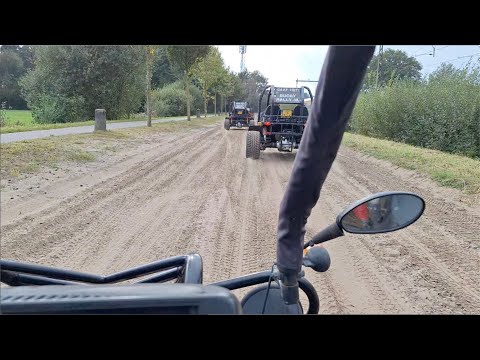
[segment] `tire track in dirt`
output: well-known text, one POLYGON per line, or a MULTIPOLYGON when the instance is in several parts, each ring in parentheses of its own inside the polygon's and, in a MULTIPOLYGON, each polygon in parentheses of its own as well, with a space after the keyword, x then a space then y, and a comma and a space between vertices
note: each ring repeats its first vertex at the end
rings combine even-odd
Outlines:
MULTIPOLYGON (((52 249, 52 245, 58 244, 60 253, 65 247, 67 239, 72 240, 77 233, 87 239, 79 242, 79 248, 88 245, 93 238, 99 235, 109 234, 110 230, 123 224, 117 220, 121 214, 132 211, 132 205, 140 199, 146 199, 151 194, 147 192, 160 184, 147 182, 162 172, 170 175, 164 180, 164 184, 170 181, 183 171, 179 170, 172 175, 169 171, 175 164, 175 160, 180 156, 188 157, 190 156, 172 149, 164 153, 152 155, 149 159, 143 161, 113 178, 100 182, 93 190, 88 189, 78 196, 76 195, 66 200, 54 211, 45 210, 38 215, 33 223, 28 224, 24 219, 20 225, 10 225, 2 226, 2 257, 8 257, 11 249, 14 257, 23 256, 19 251, 31 253, 30 259, 48 261, 48 257, 59 258, 52 249), (24 241, 26 235, 35 241, 33 246, 28 247, 15 245, 24 241), (47 259, 41 257, 42 252, 48 253, 47 259), (4 238, 10 239, 9 243, 3 243, 4 238), (16 231, 11 231, 12 227, 16 231), (43 249, 46 245, 48 249, 43 249)), ((196 143, 198 134, 191 134, 186 146, 196 143)))
MULTIPOLYGON (((143 144, 149 151, 133 150, 121 159, 112 160, 93 172, 60 180, 50 185, 54 196, 49 202, 40 195, 11 202, 1 211, 8 221, 1 224, 2 257, 102 274, 106 274, 166 257, 195 252, 201 253, 204 264, 204 282, 209 283, 258 271, 269 270, 276 257, 276 230, 279 206, 290 175, 295 155, 270 149, 262 152, 259 160, 245 159, 245 130, 226 131, 219 125, 184 133, 167 133, 160 143, 146 135, 143 144), (84 183, 88 184, 79 191, 78 184, 84 183), (21 210, 23 217, 16 218, 21 210)), ((480 313, 480 294, 478 288, 480 281, 480 215, 477 208, 465 204, 458 192, 438 187, 418 175, 342 147, 325 184, 319 201, 307 223, 306 240, 334 221, 337 213, 350 203, 373 192, 391 190, 413 191, 425 198, 427 206, 424 216, 411 227, 394 233, 370 236, 348 234, 325 244, 331 255, 332 265, 328 272, 319 274, 307 268, 307 277, 318 290, 321 314, 378 313, 480 313)), ((234 292, 241 297, 248 289, 234 292)))
MULTIPOLYGON (((131 149, 130 154, 121 156, 121 161, 116 161, 96 170, 94 174, 93 173, 70 176, 66 179, 61 179, 50 185, 43 187, 35 193, 27 195, 28 197, 21 199, 17 199, 13 202, 7 200, 2 202, 2 225, 6 226, 11 225, 18 226, 23 223, 27 223, 40 214, 48 213, 68 204, 74 198, 73 194, 77 195, 86 192, 94 186, 87 186, 98 184, 99 180, 109 180, 113 177, 118 175, 124 173, 126 168, 133 172, 139 166, 141 167, 151 159, 144 159, 139 153, 137 149, 131 149), (67 193, 70 195, 65 201, 61 201, 67 193)), ((192 135, 188 134, 168 134, 162 139, 161 143, 154 146, 153 149, 165 151, 172 147, 172 144, 192 135)))
MULTIPOLYGON (((381 187, 397 187, 420 194, 426 200, 427 206, 424 216, 413 226, 394 234, 388 235, 398 241, 402 248, 413 254, 421 256, 423 264, 427 266, 427 273, 436 274, 437 284, 429 284, 438 289, 438 282, 444 289, 453 285, 457 288, 457 292, 464 293, 467 297, 459 297, 456 304, 461 307, 466 306, 463 302, 474 303, 477 309, 480 305, 480 293, 478 287, 480 280, 480 252, 471 245, 480 245, 480 215, 468 206, 461 206, 448 196, 449 190, 437 189, 433 192, 431 187, 426 189, 422 183, 417 181, 406 181, 404 173, 401 169, 395 169, 392 177, 386 175, 382 167, 376 167, 372 159, 363 157, 364 161, 349 165, 355 174, 362 174, 362 182, 366 184, 374 191, 383 191, 381 187), (363 174, 370 173, 369 178, 363 174), (445 193, 442 200, 441 193, 445 193), (450 211, 443 211, 446 207, 450 211), (377 170, 373 171, 373 165, 377 170)), ((382 164, 390 171, 388 164, 382 164)))
MULTIPOLYGON (((358 183, 368 191, 360 195, 393 189, 416 192, 426 199, 427 207, 425 214, 417 223, 410 227, 394 233, 372 236, 347 236, 359 238, 358 247, 368 250, 377 263, 380 270, 387 274, 388 284, 396 284, 394 293, 409 303, 408 312, 456 313, 475 312, 480 308, 478 301, 479 263, 478 253, 472 252, 468 244, 476 241, 472 236, 472 226, 467 225, 465 231, 457 230, 451 224, 458 215, 450 213, 449 221, 445 221, 439 214, 439 200, 431 199, 433 193, 438 197, 443 189, 431 185, 428 192, 417 186, 418 182, 409 180, 402 169, 392 169, 392 166, 358 154, 343 148, 330 175, 333 181, 327 181, 324 192, 340 193, 345 191, 349 202, 360 196, 350 196, 348 189, 358 189, 358 183), (454 231, 459 231, 456 239, 452 240, 448 234, 454 231), (345 177, 342 169, 349 169, 349 177, 345 177), (455 289, 453 298, 450 290, 453 286, 455 289), (379 246, 382 239, 389 239, 379 246), (428 274, 428 280, 420 274, 428 274), (429 213, 429 208, 433 210, 434 216, 429 213), (403 264, 399 273, 399 264, 403 264), (402 285, 398 287, 399 280, 402 285), (447 226, 449 231, 444 231, 447 226)), ((472 211, 467 206, 463 212, 472 211)), ((342 209, 337 205, 335 213, 342 209)))

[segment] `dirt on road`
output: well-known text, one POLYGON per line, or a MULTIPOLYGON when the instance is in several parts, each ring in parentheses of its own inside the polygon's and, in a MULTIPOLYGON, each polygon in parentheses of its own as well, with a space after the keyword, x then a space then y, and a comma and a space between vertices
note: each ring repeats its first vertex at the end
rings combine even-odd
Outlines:
MULTIPOLYGON (((4 184, 1 195, 1 257, 104 275, 165 257, 194 252, 200 253, 204 261, 204 282, 208 283, 257 271, 270 269, 275 258, 276 227, 279 205, 289 177, 295 155, 270 149, 262 153, 259 160, 245 159, 245 130, 226 130, 220 124, 186 132, 147 135, 141 144, 118 151, 102 161, 66 169, 50 177, 48 172, 4 184)), ((342 147, 323 189, 320 199, 307 223, 307 237, 312 236, 333 221, 340 210, 354 201, 371 193, 390 190, 411 191, 420 194, 426 201, 427 207, 423 217, 411 227, 392 233, 372 236, 348 234, 325 244, 333 262, 328 273, 318 273, 308 270, 306 275, 319 291, 321 314, 469 314, 480 314, 480 207, 456 190, 442 188, 422 176, 342 147)))

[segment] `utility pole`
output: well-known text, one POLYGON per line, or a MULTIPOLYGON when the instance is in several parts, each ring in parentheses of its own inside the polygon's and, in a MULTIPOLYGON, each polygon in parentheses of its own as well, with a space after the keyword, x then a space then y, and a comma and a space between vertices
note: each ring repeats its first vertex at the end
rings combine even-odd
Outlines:
POLYGON ((383 45, 380 45, 379 52, 377 60, 377 64, 376 79, 376 88, 378 88, 379 71, 379 67, 381 58, 383 55, 383 45))

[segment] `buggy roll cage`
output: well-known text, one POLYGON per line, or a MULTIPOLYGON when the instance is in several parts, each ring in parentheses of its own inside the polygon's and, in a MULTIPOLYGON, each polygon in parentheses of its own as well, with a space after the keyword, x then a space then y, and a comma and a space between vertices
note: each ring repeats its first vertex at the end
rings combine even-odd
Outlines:
MULTIPOLYGON (((263 98, 267 90, 268 90, 268 94, 267 101, 265 109, 267 109, 270 104, 270 100, 272 96, 272 92, 276 86, 272 85, 267 85, 263 90, 260 96, 258 105, 259 111, 257 120, 260 121, 260 118, 262 113, 261 109, 263 108, 261 106, 263 98)), ((302 86, 297 89, 306 89, 308 92, 312 103, 313 105, 313 96, 311 91, 308 87, 304 86, 302 86)), ((268 119, 275 119, 277 118, 279 114, 264 114, 264 117, 268 119)), ((304 93, 302 90, 301 95, 302 93, 302 99, 301 103, 294 102, 290 103, 292 104, 304 105, 304 93)), ((296 115, 296 117, 300 117, 301 118, 305 117, 304 121, 309 116, 304 116, 302 111, 301 115, 296 115)), ((272 98, 272 105, 276 104, 275 103, 275 98, 272 98)), ((285 103, 283 104, 287 104, 289 103, 285 103)))
POLYGON ((201 256, 197 254, 190 254, 182 256, 176 256, 154 262, 105 276, 96 275, 63 269, 59 269, 51 267, 8 260, 0 260, 0 277, 2 282, 10 286, 35 285, 72 285, 81 283, 88 284, 112 284, 136 278, 155 273, 158 273, 135 283, 161 283, 174 280, 179 283, 196 284, 202 284, 203 280, 202 278, 203 268, 201 256))

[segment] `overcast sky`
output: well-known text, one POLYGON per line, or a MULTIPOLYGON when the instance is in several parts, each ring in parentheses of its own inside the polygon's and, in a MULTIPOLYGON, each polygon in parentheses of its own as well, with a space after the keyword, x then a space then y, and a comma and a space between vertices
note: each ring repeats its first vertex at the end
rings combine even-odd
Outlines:
MULTIPOLYGON (((318 80, 318 79, 328 46, 269 46, 253 45, 247 47, 245 58, 246 68, 250 71, 258 70, 269 79, 269 84, 278 86, 295 87, 296 79, 305 80, 318 80)), ((458 67, 467 63, 473 54, 473 60, 480 58, 480 45, 471 46, 457 45, 435 45, 435 56, 431 55, 433 51, 432 45, 395 46, 391 45, 384 45, 384 50, 388 48, 403 50, 410 56, 415 56, 422 66, 423 75, 433 71, 443 62, 450 62, 458 67)), ((239 52, 239 46, 218 46, 226 65, 234 72, 239 72, 241 56, 239 52)), ((299 83, 299 85, 309 86, 313 92, 317 83, 299 83)), ((379 47, 377 45, 376 54, 379 47)))

